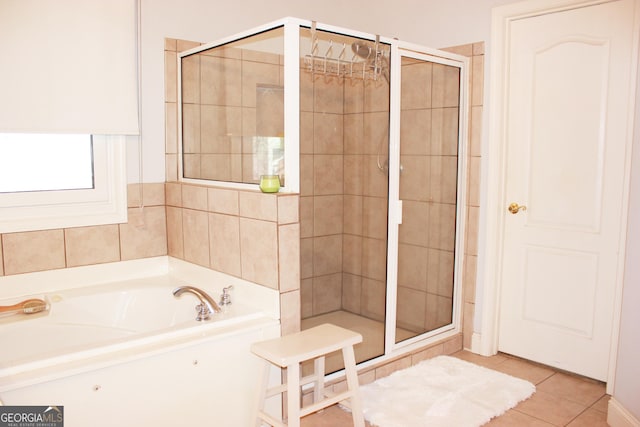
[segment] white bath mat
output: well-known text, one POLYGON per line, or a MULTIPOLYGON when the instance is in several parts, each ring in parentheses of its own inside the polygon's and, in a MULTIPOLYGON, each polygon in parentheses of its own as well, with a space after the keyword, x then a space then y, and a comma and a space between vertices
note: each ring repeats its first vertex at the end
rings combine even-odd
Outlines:
POLYGON ((480 426, 531 396, 535 391, 535 386, 529 382, 449 356, 438 356, 360 387, 363 403, 365 419, 375 426, 382 427, 471 427, 480 426))

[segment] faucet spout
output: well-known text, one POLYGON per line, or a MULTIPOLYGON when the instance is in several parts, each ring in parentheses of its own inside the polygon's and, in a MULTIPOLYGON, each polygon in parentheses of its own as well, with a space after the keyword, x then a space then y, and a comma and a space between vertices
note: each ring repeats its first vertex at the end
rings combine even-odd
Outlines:
POLYGON ((211 314, 221 312, 220 308, 213 298, 204 291, 192 286, 182 286, 177 288, 173 291, 173 295, 177 297, 181 296, 184 292, 194 294, 199 299, 200 303, 196 308, 198 312, 196 319, 198 321, 208 320, 211 314))

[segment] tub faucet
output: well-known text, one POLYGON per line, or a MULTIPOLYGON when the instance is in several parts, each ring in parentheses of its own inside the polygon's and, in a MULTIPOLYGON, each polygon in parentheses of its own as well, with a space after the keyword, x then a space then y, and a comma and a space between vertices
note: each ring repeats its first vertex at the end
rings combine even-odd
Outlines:
POLYGON ((194 294, 201 302, 196 307, 197 315, 196 320, 199 321, 208 320, 211 314, 221 312, 221 310, 217 303, 204 291, 192 286, 183 286, 176 288, 173 292, 174 297, 178 297, 186 292, 194 294))

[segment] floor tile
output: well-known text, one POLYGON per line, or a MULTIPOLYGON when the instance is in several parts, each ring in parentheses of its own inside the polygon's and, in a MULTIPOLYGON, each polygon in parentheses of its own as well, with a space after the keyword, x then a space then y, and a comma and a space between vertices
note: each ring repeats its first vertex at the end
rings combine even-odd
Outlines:
POLYGON ((525 361, 520 359, 508 357, 504 362, 497 365, 492 369, 529 381, 535 385, 536 385, 543 381, 555 373, 552 369, 525 361))
POLYGON ((596 410, 592 408, 589 408, 581 414, 568 425, 568 427, 608 427, 607 420, 607 414, 596 410))
POLYGON ((592 404, 592 408, 598 411, 606 413, 608 412, 608 407, 609 401, 611 397, 610 395, 605 395, 599 399, 593 406, 592 404))
POLYGON ((478 365, 492 369, 496 366, 506 361, 509 358, 506 356, 501 354, 497 354, 493 356, 482 356, 471 352, 466 350, 462 350, 451 355, 452 356, 478 365))
POLYGON ((525 401, 520 403, 515 409, 520 412, 530 415, 548 422, 557 426, 564 426, 570 422, 587 408, 587 407, 563 398, 541 391, 536 391, 532 397, 525 401))
POLYGON ((510 410, 501 416, 493 419, 484 426, 491 427, 553 427, 553 424, 552 424, 515 410, 510 410))
POLYGON ((574 402, 587 406, 592 405, 605 395, 605 384, 599 382, 563 373, 557 373, 538 384, 537 389, 559 397, 563 397, 574 402))

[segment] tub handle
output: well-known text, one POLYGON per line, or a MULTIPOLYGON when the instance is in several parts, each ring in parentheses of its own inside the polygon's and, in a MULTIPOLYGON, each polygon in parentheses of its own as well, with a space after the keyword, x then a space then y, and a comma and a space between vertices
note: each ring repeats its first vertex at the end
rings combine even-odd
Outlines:
POLYGON ((224 306, 232 304, 230 290, 233 289, 233 285, 229 285, 231 286, 224 287, 223 290, 219 304, 220 306, 224 306))

